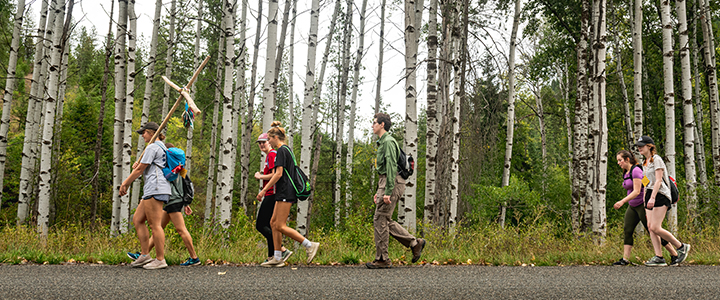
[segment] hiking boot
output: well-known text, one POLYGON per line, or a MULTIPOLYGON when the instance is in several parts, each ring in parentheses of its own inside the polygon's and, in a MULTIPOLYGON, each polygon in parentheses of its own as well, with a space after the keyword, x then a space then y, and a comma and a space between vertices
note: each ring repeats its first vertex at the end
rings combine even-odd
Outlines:
POLYGON ((666 262, 663 257, 655 256, 653 257, 644 263, 646 266, 655 267, 663 266, 667 266, 666 262))
POLYGON ((366 263, 366 267, 369 269, 384 269, 391 268, 392 264, 390 260, 373 260, 375 261, 366 263))
POLYGON ((285 262, 281 260, 278 260, 273 257, 272 259, 266 262, 262 263, 261 264, 262 267, 283 267, 285 266, 285 262))
POLYGON ((688 244, 683 243, 682 247, 678 248, 677 251, 678 253, 677 264, 679 264, 685 261, 690 250, 690 245, 688 244))
POLYGON ((291 251, 286 249, 286 250, 282 252, 282 261, 284 262, 288 261, 287 260, 294 252, 291 251))
POLYGON ((159 269, 163 268, 167 268, 168 265, 167 264, 165 260, 159 260, 155 259, 149 263, 144 265, 143 268, 149 270, 159 269))
POLYGON ((631 263, 623 258, 621 258, 621 259, 614 263, 613 262, 613 266, 625 266, 630 264, 631 263))
POLYGON ((671 264, 670 262, 669 266, 676 266, 678 265, 677 258, 678 260, 678 256, 671 256, 671 264))
POLYGON ((139 252, 127 252, 126 254, 130 259, 134 261, 138 259, 137 258, 142 254, 139 252))
POLYGON ((149 263, 153 260, 151 256, 150 258, 150 255, 140 255, 135 261, 130 264, 131 267, 141 267, 149 263))
POLYGON ((308 254, 307 263, 310 264, 316 255, 318 251, 320 244, 316 242, 312 242, 310 247, 306 248, 307 256, 308 254))
POLYGON ((415 246, 411 248, 413 254, 412 263, 416 263, 420 258, 423 250, 426 244, 426 240, 422 239, 417 239, 417 242, 415 246))
POLYGON ((199 259, 200 258, 192 258, 190 257, 184 262, 179 265, 184 266, 189 266, 200 265, 201 263, 199 259))

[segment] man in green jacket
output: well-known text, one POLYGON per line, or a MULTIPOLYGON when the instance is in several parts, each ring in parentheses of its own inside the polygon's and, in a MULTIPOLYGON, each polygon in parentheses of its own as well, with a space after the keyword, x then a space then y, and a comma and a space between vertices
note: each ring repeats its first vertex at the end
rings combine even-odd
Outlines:
POLYGON ((376 249, 376 256, 374 262, 369 262, 365 265, 371 269, 390 268, 392 264, 388 252, 389 236, 393 236, 396 240, 405 246, 411 248, 413 254, 412 263, 418 262, 426 242, 424 239, 419 239, 410 234, 407 230, 392 219, 393 212, 399 198, 403 195, 405 188, 405 180, 398 173, 398 167, 399 146, 393 137, 387 133, 392 124, 389 114, 379 113, 374 116, 372 128, 374 134, 378 136, 377 147, 376 169, 379 174, 378 188, 373 200, 376 205, 374 217, 374 238, 376 249))

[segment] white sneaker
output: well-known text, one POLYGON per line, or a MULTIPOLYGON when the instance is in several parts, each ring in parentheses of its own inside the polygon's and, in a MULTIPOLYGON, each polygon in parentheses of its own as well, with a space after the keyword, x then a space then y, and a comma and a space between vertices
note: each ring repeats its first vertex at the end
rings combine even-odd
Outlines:
POLYGON ((273 257, 271 260, 261 263, 261 266, 264 267, 283 267, 285 266, 285 262, 281 259, 282 260, 277 260, 277 259, 273 257))
POLYGON ((311 242, 311 246, 307 248, 306 247, 307 256, 308 254, 307 262, 308 264, 312 262, 318 251, 320 244, 316 242, 311 242))
POLYGON ((141 267, 153 261, 152 257, 149 256, 151 255, 140 255, 135 261, 130 264, 131 267, 141 267))
POLYGON ((166 259, 160 260, 154 259, 153 261, 149 263, 144 265, 143 268, 149 270, 165 268, 168 266, 165 260, 166 259))

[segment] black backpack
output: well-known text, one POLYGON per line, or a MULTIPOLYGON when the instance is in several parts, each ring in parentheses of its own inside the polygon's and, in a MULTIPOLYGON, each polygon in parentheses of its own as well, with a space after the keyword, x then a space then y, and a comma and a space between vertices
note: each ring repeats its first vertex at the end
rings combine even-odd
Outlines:
POLYGON ((672 177, 668 175, 669 180, 671 184, 668 184, 665 182, 665 178, 663 178, 663 182, 666 183, 670 189, 671 193, 671 202, 672 204, 676 204, 679 199, 679 191, 677 187, 677 185, 675 181, 672 177))
POLYGON ((404 179, 408 179, 414 172, 414 160, 412 155, 406 155, 404 151, 398 146, 399 153, 398 158, 398 174, 404 179))
POLYGON ((282 145, 287 148, 293 159, 295 171, 294 174, 296 176, 291 176, 285 168, 285 172, 289 179, 296 193, 297 200, 303 201, 307 199, 310 195, 312 190, 307 176, 297 164, 293 153, 291 149, 286 145, 282 145))
POLYGON ((187 175, 185 177, 179 176, 182 180, 183 188, 183 200, 184 206, 187 206, 191 204, 193 200, 194 196, 194 186, 191 180, 190 179, 189 174, 185 174, 187 175))

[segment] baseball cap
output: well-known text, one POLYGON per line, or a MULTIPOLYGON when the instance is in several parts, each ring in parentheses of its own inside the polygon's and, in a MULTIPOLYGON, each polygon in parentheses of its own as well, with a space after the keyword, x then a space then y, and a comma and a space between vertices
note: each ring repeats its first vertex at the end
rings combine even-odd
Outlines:
POLYGON ((648 136, 641 136, 637 141, 635 144, 636 146, 641 147, 647 144, 655 144, 653 140, 653 139, 648 136))
POLYGON ((264 141, 268 141, 268 137, 267 133, 263 133, 258 137, 257 142, 264 141))
POLYGON ((157 131, 159 127, 157 123, 153 122, 147 122, 139 129, 136 132, 140 134, 143 134, 146 129, 157 131))

